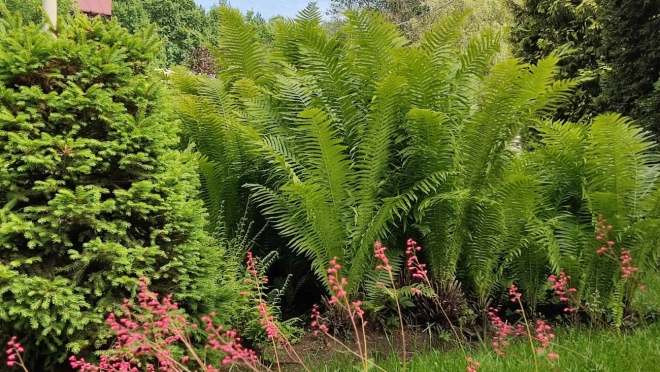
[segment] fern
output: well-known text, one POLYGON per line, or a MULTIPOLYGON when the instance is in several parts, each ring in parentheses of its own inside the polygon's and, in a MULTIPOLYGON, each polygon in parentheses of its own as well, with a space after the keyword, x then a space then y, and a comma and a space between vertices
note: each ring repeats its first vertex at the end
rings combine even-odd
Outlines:
POLYGON ((202 196, 211 219, 211 226, 216 226, 220 221, 220 210, 223 209, 223 222, 228 226, 236 226, 244 211, 248 195, 239 188, 254 175, 254 164, 256 160, 249 154, 249 144, 236 128, 240 125, 235 113, 239 104, 227 89, 226 83, 219 79, 192 75, 180 69, 176 69, 171 81, 182 91, 175 99, 176 111, 184 126, 183 136, 203 155, 200 160, 200 169, 202 184, 202 196))
POLYGON ((263 68, 264 64, 268 62, 268 56, 265 48, 260 42, 259 33, 255 26, 246 23, 240 11, 224 6, 219 7, 220 21, 219 38, 218 45, 213 48, 214 53, 218 58, 218 65, 224 69, 220 75, 226 79, 248 78, 259 84, 267 82, 271 78, 269 69, 263 68))
POLYGON ((657 217, 654 203, 657 187, 657 177, 656 156, 651 153, 651 143, 645 133, 633 126, 629 120, 611 114, 596 117, 589 127, 570 123, 539 123, 540 140, 538 150, 525 156, 534 174, 542 181, 540 190, 539 209, 534 215, 544 220, 547 228, 551 227, 554 233, 544 245, 547 250, 548 264, 555 273, 560 268, 577 279, 573 284, 579 290, 578 295, 590 304, 598 297, 611 309, 615 326, 620 325, 623 308, 627 303, 632 290, 630 286, 623 286, 619 263, 595 253, 600 244, 595 238, 594 225, 598 216, 602 214, 613 227, 610 238, 617 243, 614 254, 618 255, 623 246, 631 250, 633 259, 640 268, 639 278, 643 278, 646 273, 654 271, 658 256, 656 231, 657 217))
POLYGON ((456 13, 431 28, 418 45, 412 45, 381 15, 370 12, 347 12, 347 23, 331 38, 322 27, 319 10, 311 4, 294 19, 276 23, 276 36, 271 50, 259 44, 255 32, 236 12, 223 7, 221 40, 215 50, 222 69, 216 80, 182 74, 173 81, 181 89, 179 114, 187 135, 200 153, 206 205, 213 210, 225 205, 235 209, 248 198, 236 190, 247 190, 263 215, 287 242, 286 249, 310 258, 316 278, 327 284, 325 269, 330 259, 338 256, 354 292, 365 290, 376 303, 378 274, 372 268, 373 242, 388 238, 388 245, 414 229, 423 235, 424 250, 433 278, 446 284, 458 278, 484 303, 499 289, 515 280, 533 305, 543 297, 547 276, 563 269, 576 278, 582 299, 597 293, 613 300, 617 268, 594 255, 593 222, 601 212, 617 226, 616 238, 633 249, 633 257, 648 268, 658 253, 655 243, 660 237, 650 232, 660 219, 658 174, 646 136, 627 121, 615 115, 600 116, 590 125, 544 121, 568 98, 580 80, 557 80, 559 60, 554 54, 532 66, 513 59, 493 63, 500 50, 501 35, 488 30, 473 38, 464 50, 455 45, 466 14, 456 13), (512 149, 511 143, 520 134, 531 140, 522 151, 512 149))

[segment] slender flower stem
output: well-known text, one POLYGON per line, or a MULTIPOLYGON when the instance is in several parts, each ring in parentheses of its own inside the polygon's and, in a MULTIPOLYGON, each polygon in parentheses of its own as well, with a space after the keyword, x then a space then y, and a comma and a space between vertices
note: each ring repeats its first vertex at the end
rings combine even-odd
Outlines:
MULTIPOLYGON (((420 279, 425 282, 426 286, 431 289, 433 289, 432 285, 425 269, 425 265, 420 263, 416 254, 416 252, 421 251, 421 249, 414 240, 410 239, 406 242, 408 246, 405 254, 410 256, 407 263, 408 269, 413 273, 413 277, 420 279)), ((468 356, 459 333, 446 312, 438 295, 434 290, 434 292, 432 297, 436 304, 437 304, 455 336, 464 357, 468 362, 468 370, 473 367, 469 364, 475 362, 468 356)))
POLYGON ((406 345, 405 328, 403 320, 403 315, 397 293, 396 286, 391 269, 387 270, 393 290, 393 296, 395 300, 399 317, 400 329, 402 341, 402 354, 403 372, 405 372, 407 366, 406 359, 407 355, 406 345))
MULTIPOLYGON (((467 358, 467 353, 463 344, 462 339, 459 334, 449 317, 445 310, 437 293, 434 293, 433 298, 443 314, 454 334, 461 350, 465 358, 467 358)), ((427 276, 424 276, 427 286, 431 287, 431 283, 427 276)))
POLYGON ((16 354, 19 360, 19 364, 22 368, 24 372, 29 372, 26 366, 25 365, 23 360, 20 354, 21 353, 18 353, 16 354))
POLYGON ((577 352, 574 350, 556 343, 551 343, 553 347, 554 346, 567 351, 584 359, 590 362, 599 368, 602 368, 602 364, 597 363, 597 362, 581 353, 577 352))
POLYGON ((534 362, 535 370, 537 372, 539 371, 538 366, 538 362, 536 354, 536 351, 534 347, 533 338, 530 327, 524 308, 519 298, 518 297, 518 301, 525 324, 533 358, 534 362))
MULTIPOLYGON (((330 334, 324 331, 324 334, 334 342, 338 344, 350 354, 362 359, 361 355, 355 352, 349 347, 338 339, 330 334)), ((370 360, 368 360, 368 363, 372 365, 375 368, 383 372, 387 372, 387 371, 370 360)))
POLYGON ((364 331, 360 336, 360 332, 355 321, 355 313, 351 310, 349 301, 347 296, 344 296, 343 299, 351 321, 356 337, 356 341, 359 351, 363 366, 364 371, 368 372, 368 362, 367 364, 368 357, 366 354, 366 346, 359 340, 361 335, 366 343, 366 335, 364 335, 364 331))

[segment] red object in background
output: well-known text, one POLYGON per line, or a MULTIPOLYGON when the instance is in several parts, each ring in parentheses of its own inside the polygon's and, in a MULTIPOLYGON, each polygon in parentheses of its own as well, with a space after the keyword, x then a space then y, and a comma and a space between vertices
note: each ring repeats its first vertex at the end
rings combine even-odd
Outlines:
POLYGON ((79 0, 79 6, 81 11, 88 14, 93 15, 112 16, 112 0, 79 0))

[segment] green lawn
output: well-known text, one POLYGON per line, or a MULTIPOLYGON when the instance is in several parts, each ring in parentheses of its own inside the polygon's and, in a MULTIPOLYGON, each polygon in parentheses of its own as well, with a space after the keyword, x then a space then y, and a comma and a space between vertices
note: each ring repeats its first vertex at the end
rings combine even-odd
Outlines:
MULTIPOLYGON (((556 343, 561 346, 552 350, 560 356, 553 369, 548 363, 540 365, 538 371, 558 371, 567 372, 600 371, 623 372, 640 371, 649 372, 660 371, 660 321, 646 326, 639 326, 633 331, 623 332, 619 334, 612 330, 589 330, 565 327, 556 329, 556 343)), ((481 364, 479 371, 518 372, 535 371, 529 344, 523 341, 514 343, 507 348, 509 354, 502 357, 498 356, 488 344, 468 350, 468 354, 481 364)), ((419 353, 408 364, 408 371, 466 372, 465 355, 458 349, 448 352, 433 350, 419 353)), ((636 304, 638 309, 646 313, 655 312, 660 308, 660 275, 648 282, 649 291, 639 294, 636 304)), ((342 372, 357 371, 349 362, 336 360, 334 364, 317 370, 342 372)), ((385 360, 379 360, 378 364, 387 371, 402 371, 399 360, 391 357, 385 360)))
MULTIPOLYGON (((635 333, 618 335, 609 331, 574 331, 558 330, 556 343, 571 350, 555 347, 554 351, 561 356, 556 362, 554 370, 548 363, 542 363, 539 367, 538 371, 609 371, 613 372, 646 371, 660 371, 660 324, 656 323, 648 327, 639 328, 635 333)), ((517 342, 508 347, 509 354, 501 357, 486 347, 469 350, 470 356, 482 364, 479 371, 493 371, 512 372, 535 371, 531 356, 529 345, 523 342, 517 342), (526 359, 519 359, 515 355, 524 356, 526 359)), ((416 356, 408 364, 408 371, 466 372, 465 358, 459 349, 451 352, 431 351, 416 356)), ((402 371, 400 362, 392 358, 388 360, 382 360, 377 363, 387 371, 402 371)), ((334 365, 327 366, 322 371, 356 371, 356 368, 338 360, 334 365)))
MULTIPOLYGON (((557 332, 558 342, 561 346, 583 355, 579 356, 567 350, 555 348, 555 352, 561 356, 556 363, 556 370, 564 371, 660 371, 660 324, 655 324, 647 328, 643 328, 631 335, 617 335, 611 332, 599 331, 586 333, 577 331, 570 333, 563 331, 557 332)), ((509 346, 509 354, 501 358, 491 350, 486 348, 471 351, 472 356, 482 364, 481 371, 508 371, 515 372, 535 370, 532 361, 518 359, 511 355, 531 356, 529 345, 523 342, 509 346)), ((465 359, 460 351, 455 351, 448 353, 434 351, 415 357, 409 365, 409 371, 466 371, 465 359)), ((381 366, 388 371, 398 371, 402 369, 394 361, 382 362, 381 366)), ((548 365, 542 365, 538 371, 547 371, 553 369, 548 365)))

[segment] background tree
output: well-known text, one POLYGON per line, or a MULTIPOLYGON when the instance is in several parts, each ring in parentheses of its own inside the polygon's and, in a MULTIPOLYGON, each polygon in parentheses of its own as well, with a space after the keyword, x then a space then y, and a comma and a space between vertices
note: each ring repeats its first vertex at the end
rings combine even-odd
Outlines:
POLYGON ((524 0, 508 2, 515 20, 511 35, 514 54, 532 63, 556 50, 561 50, 561 77, 573 78, 583 74, 589 77, 582 85, 569 104, 560 108, 555 116, 558 119, 578 120, 606 112, 618 112, 631 117, 660 138, 658 96, 657 83, 660 77, 660 43, 658 35, 660 28, 660 2, 644 0, 618 1, 614 0, 524 0))
POLYGON ((568 103, 560 108, 554 116, 558 119, 567 119, 573 121, 590 118, 595 114, 594 99, 600 92, 599 75, 601 38, 597 17, 597 4, 592 0, 524 0, 520 2, 514 1, 507 1, 513 14, 514 22, 510 35, 513 54, 531 64, 550 55, 553 51, 561 50, 560 73, 561 78, 576 78, 585 74, 593 80, 583 83, 568 103))
POLYGON ((210 35, 211 25, 211 19, 207 15, 204 9, 192 0, 114 0, 113 5, 113 13, 121 25, 133 32, 142 28, 148 24, 155 23, 157 27, 156 31, 164 40, 164 61, 167 66, 184 64, 191 52, 202 45, 204 37, 210 35))
POLYGON ((609 111, 622 113, 635 119, 644 127, 656 134, 656 139, 660 140, 660 78, 660 1, 636 0, 632 1, 598 0, 598 21, 601 28, 602 59, 607 68, 601 80, 601 92, 596 101, 597 109, 601 112, 609 111))
POLYGON ((117 19, 122 26, 132 33, 138 33, 141 29, 146 28, 152 23, 150 18, 143 6, 143 1, 138 0, 134 1, 130 1, 114 0, 112 6, 113 17, 117 19))
POLYGON ((411 23, 430 12, 432 8, 423 0, 332 0, 330 6, 328 13, 336 19, 341 18, 341 14, 347 10, 354 10, 362 9, 379 11, 386 15, 388 19, 394 23, 404 31, 409 32, 413 29, 411 23))
MULTIPOLYGON (((467 48, 471 39, 476 36, 482 31, 491 30, 495 32, 504 32, 511 22, 511 14, 509 10, 503 2, 499 0, 431 0, 427 2, 431 10, 423 16, 411 20, 409 36, 414 40, 422 38, 425 32, 435 24, 446 18, 456 14, 466 14, 466 18, 461 27, 461 34, 456 41, 457 45, 463 48, 467 48)), ((511 52, 509 47, 508 40, 504 39, 501 42, 501 48, 494 60, 499 61, 510 57, 511 52)))
MULTIPOLYGON (((272 42, 274 35, 274 25, 277 20, 283 20, 283 16, 274 16, 267 20, 258 12, 248 10, 244 15, 247 23, 255 27, 259 35, 260 40, 265 44, 268 44, 272 42)), ((220 37, 221 27, 220 28, 221 17, 221 9, 226 3, 225 1, 221 1, 219 5, 212 6, 208 12, 208 16, 210 20, 211 29, 208 33, 209 42, 215 44, 220 37)))

